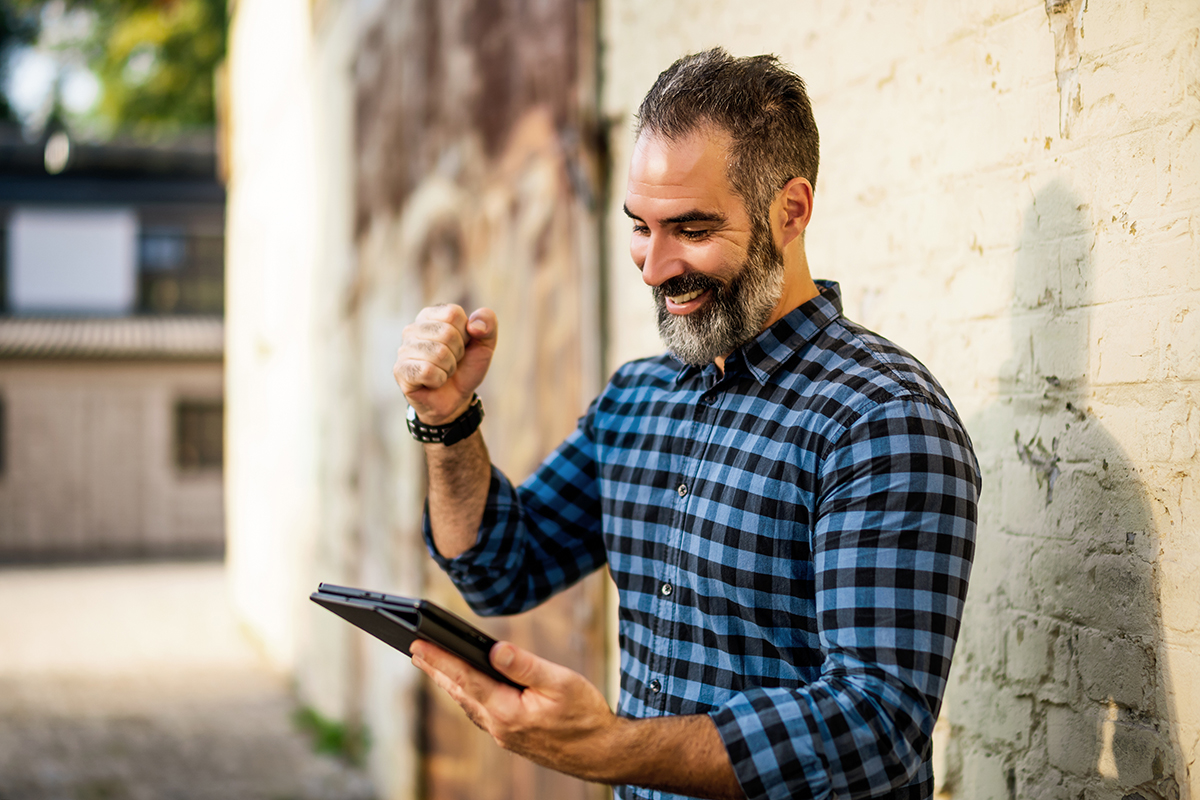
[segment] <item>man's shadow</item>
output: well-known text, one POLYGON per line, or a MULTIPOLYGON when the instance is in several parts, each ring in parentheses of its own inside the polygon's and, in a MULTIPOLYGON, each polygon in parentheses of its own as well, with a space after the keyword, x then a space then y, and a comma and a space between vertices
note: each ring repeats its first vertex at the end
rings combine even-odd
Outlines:
POLYGON ((1089 287, 1093 284, 1090 225, 1080 198, 1061 182, 1037 191, 1026 211, 1016 259, 1011 353, 999 372, 998 401, 967 422, 984 474, 977 552, 962 633, 943 716, 950 724, 939 795, 965 799, 1114 797, 1126 800, 1178 800, 1187 765, 1180 756, 1161 626, 1157 558, 1159 543, 1148 494, 1135 468, 1097 416, 1105 393, 1089 384, 1096 353, 1090 353, 1089 287))

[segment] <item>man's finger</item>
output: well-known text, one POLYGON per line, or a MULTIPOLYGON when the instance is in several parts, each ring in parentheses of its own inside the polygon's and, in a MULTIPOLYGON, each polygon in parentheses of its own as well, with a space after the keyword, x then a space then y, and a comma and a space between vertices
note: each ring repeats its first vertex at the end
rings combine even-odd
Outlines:
POLYGON ((490 660, 495 669, 505 676, 522 685, 544 691, 558 685, 561 677, 560 672, 565 668, 516 646, 511 643, 502 641, 493 646, 490 655, 490 660))
POLYGON ((427 675, 435 684, 449 695, 464 711, 469 719, 484 731, 488 731, 488 723, 489 717, 483 704, 468 692, 461 683, 414 652, 412 660, 413 664, 427 675))
POLYGON ((437 646, 422 640, 416 640, 411 647, 415 664, 418 659, 445 676, 448 681, 479 702, 486 702, 492 691, 502 685, 455 655, 437 646))
POLYGON ((466 325, 467 315, 464 309, 456 304, 440 304, 423 308, 417 315, 417 320, 429 320, 447 323, 461 329, 466 325))

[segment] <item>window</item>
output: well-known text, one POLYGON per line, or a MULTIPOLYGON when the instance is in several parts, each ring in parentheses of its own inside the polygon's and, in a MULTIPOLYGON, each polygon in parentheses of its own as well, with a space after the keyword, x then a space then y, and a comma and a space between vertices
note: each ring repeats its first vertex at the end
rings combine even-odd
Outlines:
POLYGON ((223 466, 223 401, 193 400, 179 401, 176 407, 176 463, 179 469, 188 471, 218 469, 223 466))
POLYGON ((181 226, 148 226, 142 230, 138 243, 139 289, 138 310, 143 313, 174 314, 222 314, 224 303, 224 235, 191 231, 181 226))

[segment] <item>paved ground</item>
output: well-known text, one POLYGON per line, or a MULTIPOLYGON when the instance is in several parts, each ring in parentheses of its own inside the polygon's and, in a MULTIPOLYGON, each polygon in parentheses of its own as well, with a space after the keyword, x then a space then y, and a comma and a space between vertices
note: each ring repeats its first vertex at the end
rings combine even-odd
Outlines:
POLYGON ((219 564, 158 564, 92 567, 0 569, 0 800, 367 800, 373 795, 365 775, 336 759, 314 753, 309 740, 292 726, 294 707, 284 678, 270 671, 241 634, 226 604, 223 571, 219 564))

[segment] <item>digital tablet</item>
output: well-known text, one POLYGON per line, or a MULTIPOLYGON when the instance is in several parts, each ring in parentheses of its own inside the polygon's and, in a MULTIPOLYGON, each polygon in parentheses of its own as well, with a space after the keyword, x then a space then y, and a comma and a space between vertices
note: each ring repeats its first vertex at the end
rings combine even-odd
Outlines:
POLYGON ((456 655, 493 679, 521 689, 525 687, 503 676, 490 665, 489 654, 495 640, 456 615, 427 600, 397 596, 354 588, 321 583, 310 599, 387 644, 411 657, 411 644, 416 638, 424 639, 456 655))

